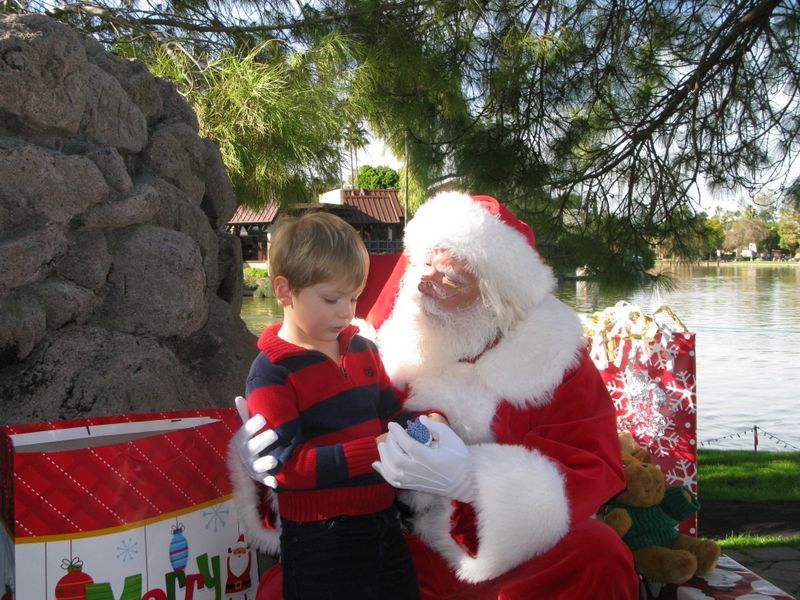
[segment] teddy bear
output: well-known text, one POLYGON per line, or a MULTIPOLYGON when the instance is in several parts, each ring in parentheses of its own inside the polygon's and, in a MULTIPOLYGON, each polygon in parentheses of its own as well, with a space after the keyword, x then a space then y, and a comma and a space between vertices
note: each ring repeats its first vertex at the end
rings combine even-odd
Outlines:
POLYGON ((717 564, 720 554, 720 546, 712 540, 696 538, 679 533, 676 526, 679 522, 693 514, 699 509, 699 503, 691 491, 682 486, 665 486, 665 476, 656 465, 652 464, 650 454, 635 441, 628 431, 620 433, 623 467, 627 483, 626 489, 601 508, 600 518, 615 530, 632 550, 635 567, 638 573, 654 581, 680 585, 696 575, 703 576, 710 574, 717 564))

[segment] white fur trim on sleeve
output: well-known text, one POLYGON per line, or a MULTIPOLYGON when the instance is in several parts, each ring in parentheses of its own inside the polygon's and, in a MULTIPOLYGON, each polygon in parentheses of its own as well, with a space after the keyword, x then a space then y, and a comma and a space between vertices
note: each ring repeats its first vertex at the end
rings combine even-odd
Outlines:
MULTIPOLYGON (((273 555, 279 554, 280 526, 278 522, 275 529, 266 528, 259 507, 259 499, 258 486, 263 485, 250 478, 240 460, 237 452, 231 443, 228 449, 227 459, 229 474, 233 489, 233 499, 239 524, 247 540, 263 553, 273 555)), ((273 501, 273 507, 277 514, 277 504, 273 501)), ((270 497, 274 500, 276 495, 270 491, 270 497)))
POLYGON ((553 547, 567 532, 570 526, 569 507, 565 492, 563 479, 557 467, 540 453, 521 446, 487 444, 470 447, 478 498, 472 503, 477 515, 478 553, 473 559, 449 536, 450 514, 449 507, 443 504, 440 511, 430 512, 421 519, 421 537, 440 552, 462 580, 473 583, 492 579, 553 547))

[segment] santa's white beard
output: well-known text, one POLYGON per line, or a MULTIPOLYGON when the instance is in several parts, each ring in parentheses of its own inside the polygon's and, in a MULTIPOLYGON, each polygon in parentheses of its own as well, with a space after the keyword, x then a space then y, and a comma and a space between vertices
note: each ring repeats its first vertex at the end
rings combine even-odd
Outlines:
POLYGON ((401 285, 391 317, 384 324, 377 335, 383 360, 390 377, 404 379, 406 375, 412 375, 421 371, 432 372, 456 361, 477 356, 497 337, 499 330, 498 320, 494 312, 479 300, 469 307, 456 311, 444 309, 433 299, 423 295, 416 288, 418 279, 411 277, 401 285))

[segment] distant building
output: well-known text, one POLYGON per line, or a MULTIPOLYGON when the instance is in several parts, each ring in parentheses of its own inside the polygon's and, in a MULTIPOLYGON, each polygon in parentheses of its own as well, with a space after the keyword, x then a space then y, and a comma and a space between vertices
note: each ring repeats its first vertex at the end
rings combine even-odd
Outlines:
POLYGON ((403 212, 396 190, 370 190, 336 189, 320 195, 318 202, 301 204, 282 209, 277 203, 271 203, 262 209, 256 209, 240 206, 227 225, 227 230, 241 240, 244 261, 266 261, 270 234, 275 222, 283 214, 298 215, 310 210, 324 210, 337 215, 359 230, 370 254, 398 254, 402 252, 403 212))

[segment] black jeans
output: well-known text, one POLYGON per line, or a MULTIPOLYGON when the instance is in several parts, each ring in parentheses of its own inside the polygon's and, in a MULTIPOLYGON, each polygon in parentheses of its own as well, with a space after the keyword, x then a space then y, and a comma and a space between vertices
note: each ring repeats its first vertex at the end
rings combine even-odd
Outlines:
POLYGON ((397 509, 393 507, 378 513, 355 516, 340 516, 328 520, 300 523, 281 519, 282 532, 280 539, 284 600, 418 600, 419 595, 416 576, 408 547, 402 534, 397 509))

